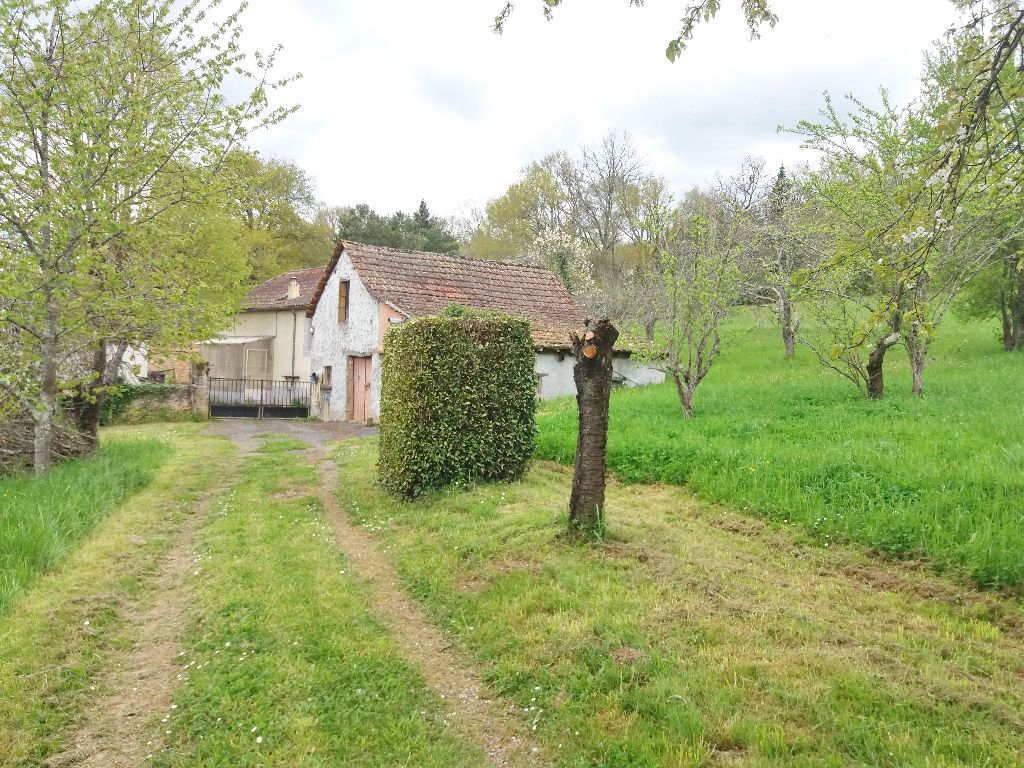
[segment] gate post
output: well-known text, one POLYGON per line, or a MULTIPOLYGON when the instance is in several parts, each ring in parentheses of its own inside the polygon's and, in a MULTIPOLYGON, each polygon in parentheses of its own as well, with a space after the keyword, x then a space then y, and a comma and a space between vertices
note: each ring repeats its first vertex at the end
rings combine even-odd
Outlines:
POLYGON ((194 365, 191 380, 192 415, 208 419, 211 415, 210 380, 207 365, 198 363, 194 365))

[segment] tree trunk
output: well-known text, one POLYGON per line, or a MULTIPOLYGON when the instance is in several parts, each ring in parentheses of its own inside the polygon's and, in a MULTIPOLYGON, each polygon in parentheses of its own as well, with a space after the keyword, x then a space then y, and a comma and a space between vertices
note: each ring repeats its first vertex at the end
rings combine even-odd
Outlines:
POLYGON ((923 374, 926 351, 924 343, 919 340, 909 351, 912 374, 912 395, 920 398, 923 394, 923 374))
POLYGON ((657 321, 656 319, 645 322, 644 326, 645 336, 646 340, 650 342, 654 340, 654 334, 657 321))
MULTIPOLYGON (((99 340, 93 353, 92 372, 95 377, 92 381, 79 384, 75 390, 72 403, 76 428, 80 431, 93 451, 99 446, 99 422, 102 405, 106 395, 103 388, 111 382, 107 357, 107 343, 103 340, 99 340)), ((120 365, 120 356, 116 362, 120 365)))
POLYGON ((906 344, 912 373, 912 395, 920 398, 923 394, 923 374, 929 341, 922 317, 923 308, 927 306, 929 279, 925 273, 918 277, 915 289, 915 309, 906 344))
POLYGON ((792 304, 787 291, 783 288, 779 290, 779 296, 776 309, 778 320, 782 329, 786 358, 792 358, 795 354, 795 346, 796 334, 793 319, 793 313, 792 304))
POLYGON ((675 383, 684 418, 691 418, 694 413, 694 388, 691 388, 686 376, 673 371, 672 376, 675 383))
POLYGON ((605 492, 606 452, 609 405, 612 377, 612 351, 619 334, 609 320, 588 321, 586 330, 582 336, 572 333, 571 340, 575 357, 574 378, 577 390, 578 418, 578 437, 570 503, 570 527, 581 532, 600 532, 603 527, 605 492))
POLYGON ((1019 283, 1017 288, 1016 305, 1013 320, 1015 326, 1013 337, 1013 349, 1020 351, 1024 351, 1024 269, 1018 269, 1019 283))
POLYGON ((878 342, 869 355, 867 365, 867 391, 869 399, 882 399, 884 395, 883 365, 886 352, 900 340, 899 332, 894 332, 878 342))
POLYGON ((99 441, 99 425, 100 413, 104 396, 93 392, 85 388, 76 390, 72 402, 76 427, 88 444, 90 453, 98 447, 99 441))
POLYGON ((58 395, 56 384, 56 366, 51 355, 47 355, 41 363, 41 381, 40 406, 33 414, 35 425, 34 448, 34 470, 37 475, 42 475, 48 472, 52 466, 54 420, 56 416, 58 395))
POLYGON ((1002 330, 1002 337, 1005 351, 1012 351, 1015 349, 1014 328, 1008 305, 1005 291, 1000 291, 999 303, 1000 305, 1000 315, 1002 330))

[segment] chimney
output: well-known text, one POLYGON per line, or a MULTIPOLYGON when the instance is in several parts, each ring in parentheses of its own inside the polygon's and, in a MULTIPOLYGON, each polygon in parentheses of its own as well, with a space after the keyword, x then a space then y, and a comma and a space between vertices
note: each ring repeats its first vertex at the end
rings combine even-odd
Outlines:
POLYGON ((297 299, 300 295, 300 288, 299 283, 296 277, 292 276, 289 283, 288 290, 288 299, 297 299))

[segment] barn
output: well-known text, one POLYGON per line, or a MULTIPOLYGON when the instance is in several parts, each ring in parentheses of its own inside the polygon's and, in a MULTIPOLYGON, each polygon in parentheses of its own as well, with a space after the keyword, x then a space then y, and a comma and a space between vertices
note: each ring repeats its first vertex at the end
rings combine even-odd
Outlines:
MULTIPOLYGON (((586 314, 551 271, 541 267, 374 246, 342 241, 336 248, 309 304, 311 364, 314 383, 314 411, 324 420, 349 420, 374 423, 380 412, 380 366, 387 327, 412 318, 435 315, 453 303, 481 311, 499 311, 528 321, 537 355, 538 396, 548 398, 575 394, 568 334, 583 325, 586 314)), ((618 351, 614 363, 616 378, 626 386, 661 382, 664 374, 632 359, 628 350, 618 351)))

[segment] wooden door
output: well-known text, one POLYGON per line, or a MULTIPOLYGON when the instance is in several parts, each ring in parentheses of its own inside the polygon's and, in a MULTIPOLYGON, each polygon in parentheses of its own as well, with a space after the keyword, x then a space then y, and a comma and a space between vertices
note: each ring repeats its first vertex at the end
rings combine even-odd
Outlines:
POLYGON ((351 420, 368 423, 371 415, 370 409, 372 376, 372 357, 350 357, 351 365, 350 371, 351 377, 349 416, 351 420))

